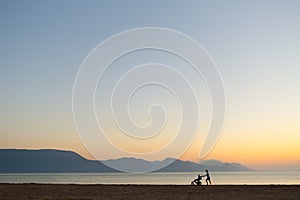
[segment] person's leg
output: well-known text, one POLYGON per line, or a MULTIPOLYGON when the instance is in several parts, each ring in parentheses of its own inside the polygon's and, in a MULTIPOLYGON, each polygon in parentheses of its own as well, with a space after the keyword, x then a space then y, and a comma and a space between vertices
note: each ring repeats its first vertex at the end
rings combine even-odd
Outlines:
POLYGON ((206 184, 209 185, 211 185, 211 181, 210 178, 207 178, 206 180, 206 184))

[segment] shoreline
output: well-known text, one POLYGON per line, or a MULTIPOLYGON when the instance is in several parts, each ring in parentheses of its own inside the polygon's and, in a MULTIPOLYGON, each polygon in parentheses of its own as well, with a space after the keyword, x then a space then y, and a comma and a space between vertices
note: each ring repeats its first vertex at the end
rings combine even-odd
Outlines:
POLYGON ((26 183, 28 182, 20 183, 0 182, 0 185, 46 185, 69 185, 88 186, 183 186, 200 187, 204 187, 223 186, 299 186, 300 188, 300 183, 290 184, 244 184, 215 184, 209 185, 203 184, 199 186, 195 185, 185 184, 147 184, 141 183, 143 184, 123 183, 77 183, 44 183, 36 182, 38 183, 32 182, 26 183))
POLYGON ((300 185, 214 185, 210 186, 172 185, 156 185, 120 184, 51 184, 29 183, 22 183, 18 184, 12 183, 0 183, 0 199, 9 199, 13 200, 22 199, 188 199, 192 198, 225 199, 241 199, 245 200, 260 199, 300 199, 300 185))

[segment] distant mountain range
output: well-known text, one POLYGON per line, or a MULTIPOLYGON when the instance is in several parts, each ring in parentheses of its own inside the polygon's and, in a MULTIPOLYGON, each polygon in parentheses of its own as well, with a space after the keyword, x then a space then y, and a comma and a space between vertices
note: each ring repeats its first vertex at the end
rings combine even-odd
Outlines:
POLYGON ((72 151, 52 150, 53 149, 35 150, 9 149, 0 149, 0 173, 74 173, 119 172, 116 169, 122 169, 129 172, 148 171, 152 169, 158 169, 157 172, 198 172, 207 169, 211 171, 249 171, 252 170, 238 163, 225 163, 215 160, 206 160, 199 163, 188 161, 177 160, 173 158, 167 158, 161 161, 147 161, 142 159, 130 158, 124 158, 100 161, 89 160, 72 151), (161 168, 161 166, 165 166, 169 163, 172 163, 166 167, 161 168), (107 166, 108 165, 117 168, 113 169, 107 166))

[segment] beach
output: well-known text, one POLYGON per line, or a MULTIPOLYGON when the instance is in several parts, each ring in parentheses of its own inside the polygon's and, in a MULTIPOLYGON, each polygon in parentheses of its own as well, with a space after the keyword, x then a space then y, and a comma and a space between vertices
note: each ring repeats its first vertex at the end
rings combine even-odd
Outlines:
POLYGON ((93 185, 67 184, 8 184, 4 183, 0 185, 0 199, 241 199, 245 200, 260 199, 300 199, 300 185, 214 185, 210 186, 170 185, 101 185, 97 184, 93 185))

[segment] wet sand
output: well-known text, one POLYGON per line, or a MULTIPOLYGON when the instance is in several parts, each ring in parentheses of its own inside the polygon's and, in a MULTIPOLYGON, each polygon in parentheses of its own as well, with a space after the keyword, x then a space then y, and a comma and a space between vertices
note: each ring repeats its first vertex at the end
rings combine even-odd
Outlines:
POLYGON ((88 185, 66 184, 0 184, 0 199, 235 199, 251 200, 254 199, 300 199, 300 185, 224 185, 202 186, 178 185, 88 185))

